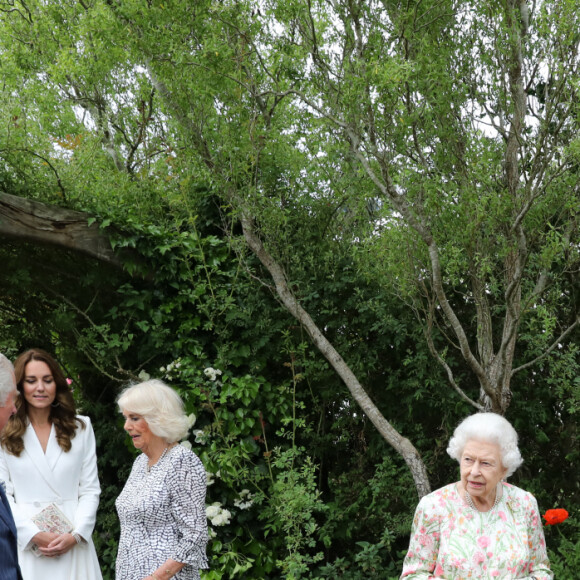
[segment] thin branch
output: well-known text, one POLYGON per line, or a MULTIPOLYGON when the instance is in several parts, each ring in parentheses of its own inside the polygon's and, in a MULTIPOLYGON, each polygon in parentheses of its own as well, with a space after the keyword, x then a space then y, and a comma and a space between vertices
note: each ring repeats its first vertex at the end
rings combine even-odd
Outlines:
POLYGON ((536 364, 547 356, 564 341, 567 336, 571 333, 574 328, 580 324, 580 316, 578 316, 573 324, 572 324, 563 332, 560 335, 552 344, 549 348, 540 355, 531 361, 520 366, 516 368, 511 371, 511 376, 515 375, 518 372, 525 369, 530 367, 536 364))
POLYGON ((484 411, 484 407, 469 397, 459 386, 456 382, 454 376, 452 369, 450 367, 440 354, 433 341, 432 332, 432 326, 434 314, 434 308, 431 306, 425 330, 425 334, 428 346, 431 353, 434 357, 444 369, 447 375, 448 381, 449 383, 462 399, 480 411, 484 411))
POLYGON ((49 159, 33 151, 31 151, 25 148, 16 148, 11 151, 20 151, 41 159, 50 169, 54 173, 58 187, 62 195, 62 199, 66 201, 67 198, 65 189, 60 178, 58 171, 54 166, 49 159))
POLYGON ((249 247, 272 276, 276 289, 277 294, 285 307, 303 327, 315 345, 341 378, 355 400, 386 441, 398 452, 403 456, 413 476, 420 497, 430 489, 426 469, 416 449, 406 438, 402 437, 386 419, 378 409, 343 358, 324 335, 310 316, 302 307, 290 289, 286 275, 282 268, 267 251, 254 229, 253 219, 242 212, 241 221, 244 237, 249 247))

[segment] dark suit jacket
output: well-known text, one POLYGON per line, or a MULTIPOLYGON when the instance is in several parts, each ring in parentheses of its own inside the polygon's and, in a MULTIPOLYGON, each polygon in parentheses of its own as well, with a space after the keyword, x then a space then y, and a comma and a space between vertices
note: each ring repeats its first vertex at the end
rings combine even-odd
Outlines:
POLYGON ((8 501, 1 484, 0 487, 0 580, 22 580, 20 569, 18 563, 16 533, 16 529, 8 501))

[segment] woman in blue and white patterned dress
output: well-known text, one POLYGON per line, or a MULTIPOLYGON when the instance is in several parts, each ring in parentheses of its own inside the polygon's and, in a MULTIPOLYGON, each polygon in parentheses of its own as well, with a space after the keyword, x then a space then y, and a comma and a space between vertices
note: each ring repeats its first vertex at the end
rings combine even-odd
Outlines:
POLYGON ((177 443, 187 435, 188 423, 180 397, 172 388, 158 380, 150 380, 129 387, 122 392, 118 400, 119 407, 125 418, 124 428, 131 438, 135 447, 144 452, 136 458, 130 475, 123 490, 117 499, 116 506, 121 525, 121 533, 116 564, 116 580, 200 580, 199 570, 208 568, 205 550, 207 539, 207 523, 205 511, 206 473, 200 459, 191 451, 177 443))

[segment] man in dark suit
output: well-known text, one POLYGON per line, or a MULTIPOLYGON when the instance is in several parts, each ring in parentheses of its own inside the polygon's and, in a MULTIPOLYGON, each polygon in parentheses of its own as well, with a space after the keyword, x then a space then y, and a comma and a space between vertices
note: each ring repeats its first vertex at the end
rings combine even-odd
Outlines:
MULTIPOLYGON (((4 482, 0 481, 0 580, 23 580, 18 563, 16 533, 16 529, 8 501, 4 491, 4 482)), ((0 354, 0 432, 4 428, 10 416, 16 412, 14 401, 17 394, 14 372, 12 364, 4 355, 0 354)))

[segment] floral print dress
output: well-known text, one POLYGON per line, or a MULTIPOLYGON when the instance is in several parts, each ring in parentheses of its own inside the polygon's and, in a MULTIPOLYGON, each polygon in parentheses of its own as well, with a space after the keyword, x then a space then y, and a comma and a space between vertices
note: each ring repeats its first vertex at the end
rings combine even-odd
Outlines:
POLYGON ((412 528, 409 549, 404 562, 401 579, 426 580, 440 578, 450 580, 481 579, 522 580, 552 580, 554 574, 550 571, 540 516, 535 498, 530 493, 509 484, 502 483, 502 495, 497 506, 488 512, 480 512, 469 507, 457 490, 457 484, 450 484, 422 498, 416 510, 412 528))

